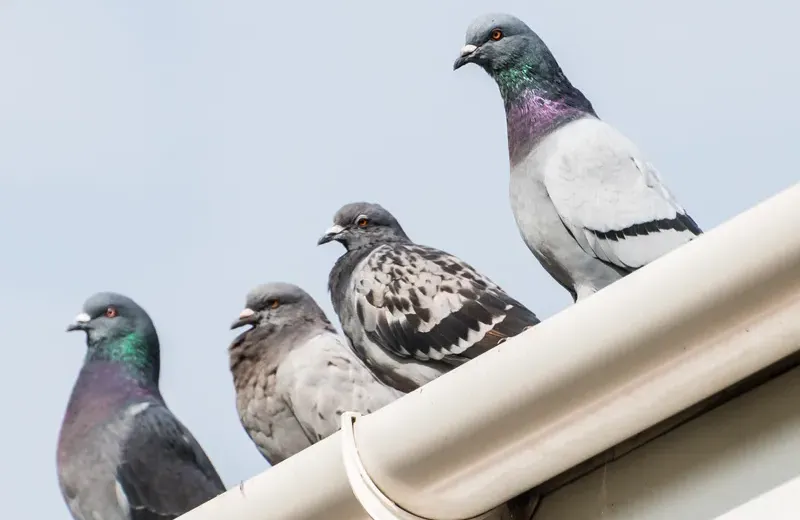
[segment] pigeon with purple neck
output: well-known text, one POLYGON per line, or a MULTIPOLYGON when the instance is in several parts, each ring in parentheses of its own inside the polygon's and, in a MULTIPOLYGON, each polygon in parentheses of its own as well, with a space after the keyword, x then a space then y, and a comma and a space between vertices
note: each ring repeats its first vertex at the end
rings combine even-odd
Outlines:
POLYGON ((657 170, 650 164, 636 145, 599 117, 587 97, 569 81, 551 52, 539 36, 518 18, 507 14, 490 14, 477 18, 467 29, 466 42, 453 66, 455 70, 471 62, 483 68, 497 83, 505 106, 510 163, 510 195, 512 210, 523 240, 548 273, 571 294, 576 301, 588 296, 700 235, 702 231, 664 184, 657 170))

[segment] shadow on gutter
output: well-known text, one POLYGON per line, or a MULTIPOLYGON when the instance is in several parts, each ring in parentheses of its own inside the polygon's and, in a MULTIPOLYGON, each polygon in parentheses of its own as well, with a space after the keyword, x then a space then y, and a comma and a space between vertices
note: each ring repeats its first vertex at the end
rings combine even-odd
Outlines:
MULTIPOLYGON (((536 508, 550 494, 601 467, 626 455, 688 422, 711 411, 732 400, 800 366, 800 350, 791 355, 759 371, 731 386, 703 400, 691 407, 661 422, 609 449, 554 477, 534 488, 541 497, 536 508)), ((535 518, 534 510, 529 518, 535 518)))

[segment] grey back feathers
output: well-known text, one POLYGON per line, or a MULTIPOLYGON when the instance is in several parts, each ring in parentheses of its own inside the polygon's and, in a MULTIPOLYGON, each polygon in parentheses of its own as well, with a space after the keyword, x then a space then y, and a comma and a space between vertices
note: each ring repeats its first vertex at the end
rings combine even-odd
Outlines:
POLYGON ((341 241, 347 250, 337 261, 329 276, 329 287, 333 304, 353 349, 382 380, 403 391, 410 391, 495 346, 504 339, 516 335, 539 321, 534 314, 467 263, 445 252, 411 242, 388 211, 377 204, 355 203, 346 206, 335 215, 334 235, 326 234, 327 239, 341 241))
POLYGON ((161 397, 157 383, 158 339, 151 320, 145 311, 129 298, 113 293, 100 293, 88 299, 78 320, 67 329, 86 331, 88 354, 70 398, 58 441, 57 464, 60 489, 75 520, 156 520, 173 519, 223 492, 224 486, 209 459, 192 435, 169 410, 161 397))
POLYGON ((510 196, 512 209, 523 240, 543 266, 577 300, 588 296, 694 238, 703 232, 666 187, 657 171, 633 143, 597 116, 587 99, 572 86, 543 42, 521 21, 510 15, 487 15, 476 20, 467 31, 467 43, 455 65, 476 63, 485 69, 497 82, 505 102, 511 167, 510 196))
POLYGON ((243 426, 264 457, 272 464, 276 464, 337 431, 341 414, 345 411, 370 413, 397 399, 402 393, 381 383, 349 349, 344 339, 338 334, 314 299, 299 287, 284 282, 259 285, 248 294, 245 309, 231 327, 252 326, 233 341, 229 348, 230 365, 237 397, 237 408, 243 426))

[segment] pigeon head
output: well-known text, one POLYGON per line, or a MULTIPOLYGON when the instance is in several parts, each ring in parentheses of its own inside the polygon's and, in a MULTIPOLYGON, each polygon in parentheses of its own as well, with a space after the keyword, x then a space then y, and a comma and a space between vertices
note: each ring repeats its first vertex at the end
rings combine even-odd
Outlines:
POLYGON ((466 34, 466 42, 453 66, 455 70, 469 63, 474 63, 480 66, 495 79, 505 100, 508 101, 529 90, 537 91, 542 97, 558 100, 575 98, 575 102, 582 106, 587 103, 582 94, 572 87, 549 49, 539 36, 522 21, 510 14, 488 14, 475 19, 468 28, 466 34))
POLYGON ((92 296, 84 303, 82 311, 68 327, 66 331, 85 331, 87 340, 87 361, 102 360, 119 362, 145 371, 157 380, 159 367, 159 342, 154 325, 147 313, 133 300, 123 295, 111 292, 100 292, 92 296))
POLYGON ((333 219, 334 225, 318 240, 318 246, 335 240, 343 244, 347 250, 351 250, 366 246, 389 242, 404 242, 410 240, 394 216, 381 206, 376 204, 361 202, 347 204, 338 210, 333 219))
POLYGON ((270 328, 276 330, 285 327, 293 327, 306 323, 317 322, 321 320, 330 325, 323 311, 312 297, 300 287, 289 283, 273 282, 256 286, 246 296, 245 308, 231 325, 231 329, 236 329, 250 324, 255 328, 270 328))
POLYGON ((539 61, 552 56, 542 40, 523 22, 514 16, 506 14, 488 14, 475 19, 469 26, 466 33, 466 42, 454 64, 454 71, 469 63, 475 63, 492 75, 502 71, 525 66, 534 66, 539 61))

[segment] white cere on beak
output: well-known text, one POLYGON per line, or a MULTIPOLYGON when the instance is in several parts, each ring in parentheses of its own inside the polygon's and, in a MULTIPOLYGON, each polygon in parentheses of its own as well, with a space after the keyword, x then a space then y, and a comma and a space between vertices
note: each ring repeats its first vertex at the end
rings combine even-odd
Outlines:
POLYGON ((246 309, 242 310, 239 316, 240 319, 244 319, 253 316, 255 313, 252 309, 248 308, 244 308, 246 309))
POLYGON ((340 225, 334 225, 326 231, 325 235, 335 235, 340 233, 344 231, 344 227, 340 225))
POLYGON ((477 46, 476 46, 472 44, 468 44, 464 46, 461 49, 460 53, 461 57, 464 57, 471 54, 477 50, 477 46))
POLYGON ((91 317, 86 313, 81 313, 75 317, 75 322, 78 323, 87 323, 91 321, 91 317))

